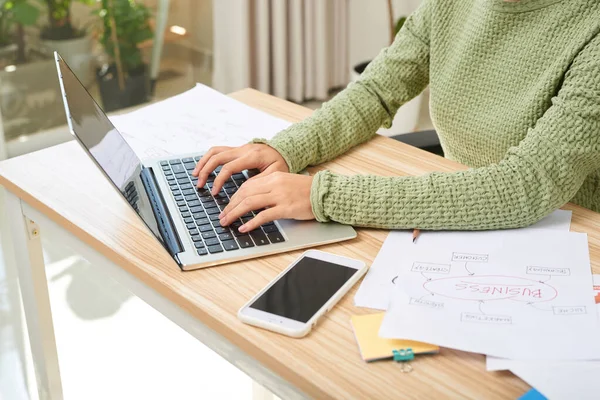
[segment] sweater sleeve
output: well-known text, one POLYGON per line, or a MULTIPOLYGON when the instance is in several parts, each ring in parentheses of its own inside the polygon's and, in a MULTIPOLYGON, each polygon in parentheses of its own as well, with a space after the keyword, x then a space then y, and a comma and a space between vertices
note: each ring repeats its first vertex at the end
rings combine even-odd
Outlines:
POLYGON ((317 221, 333 220, 353 225, 394 228, 449 229, 491 229, 521 227, 534 223, 572 199, 587 176, 600 168, 600 35, 598 35, 576 56, 565 76, 561 87, 548 109, 517 147, 510 148, 502 162, 485 167, 454 173, 433 173, 418 177, 410 177, 340 176, 324 171, 316 175, 312 185, 311 202, 317 221))
MULTIPOLYGON (((371 62, 358 81, 349 84, 347 88, 325 104, 310 117, 277 134, 272 140, 266 142, 280 153, 287 162, 290 172, 296 173, 309 165, 315 165, 332 159, 353 147, 372 138, 381 126, 390 127, 394 116, 401 105, 418 95, 428 85, 429 75, 429 58, 430 0, 425 0, 417 11, 409 17, 390 47, 385 49, 371 62)), ((266 143, 262 139, 255 139, 254 142, 266 143)))

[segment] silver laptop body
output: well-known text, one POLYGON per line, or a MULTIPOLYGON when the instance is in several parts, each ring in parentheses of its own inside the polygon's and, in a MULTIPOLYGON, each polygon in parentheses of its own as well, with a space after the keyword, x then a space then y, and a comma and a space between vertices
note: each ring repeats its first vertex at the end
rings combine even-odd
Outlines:
POLYGON ((141 161, 56 51, 55 58, 66 115, 70 131, 103 173, 149 228, 161 244, 171 255, 182 270, 190 270, 351 239, 356 237, 356 233, 352 227, 335 223, 326 224, 310 221, 279 220, 265 225, 249 234, 240 233, 235 228, 255 215, 250 212, 231 227, 220 227, 217 216, 240 185, 252 175, 254 171, 245 171, 232 177, 218 196, 211 196, 208 189, 197 190, 190 173, 201 154, 191 154, 141 161))

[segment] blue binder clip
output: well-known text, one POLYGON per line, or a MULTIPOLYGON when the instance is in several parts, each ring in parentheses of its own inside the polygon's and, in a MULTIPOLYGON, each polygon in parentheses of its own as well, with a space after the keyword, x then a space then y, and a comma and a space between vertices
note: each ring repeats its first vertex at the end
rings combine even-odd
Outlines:
POLYGON ((404 373, 408 373, 412 371, 412 367, 409 363, 409 361, 413 360, 415 356, 412 348, 407 348, 405 349, 393 350, 393 360, 397 362, 401 363, 401 371, 404 373))

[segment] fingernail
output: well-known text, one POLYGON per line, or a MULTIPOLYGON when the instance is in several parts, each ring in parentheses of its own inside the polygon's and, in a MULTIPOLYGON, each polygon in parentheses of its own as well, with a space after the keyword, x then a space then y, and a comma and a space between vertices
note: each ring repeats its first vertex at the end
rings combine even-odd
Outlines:
POLYGON ((219 219, 223 218, 225 214, 226 213, 222 212, 219 214, 219 219))
POLYGON ((246 232, 247 227, 245 226, 247 225, 242 225, 238 230, 241 232, 246 232))

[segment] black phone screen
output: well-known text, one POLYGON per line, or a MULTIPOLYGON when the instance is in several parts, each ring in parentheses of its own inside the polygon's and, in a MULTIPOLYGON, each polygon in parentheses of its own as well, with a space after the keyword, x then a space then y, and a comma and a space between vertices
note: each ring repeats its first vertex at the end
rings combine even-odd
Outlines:
POLYGON ((356 269, 309 257, 304 257, 255 301, 249 307, 301 322, 305 323, 356 273, 356 269))

